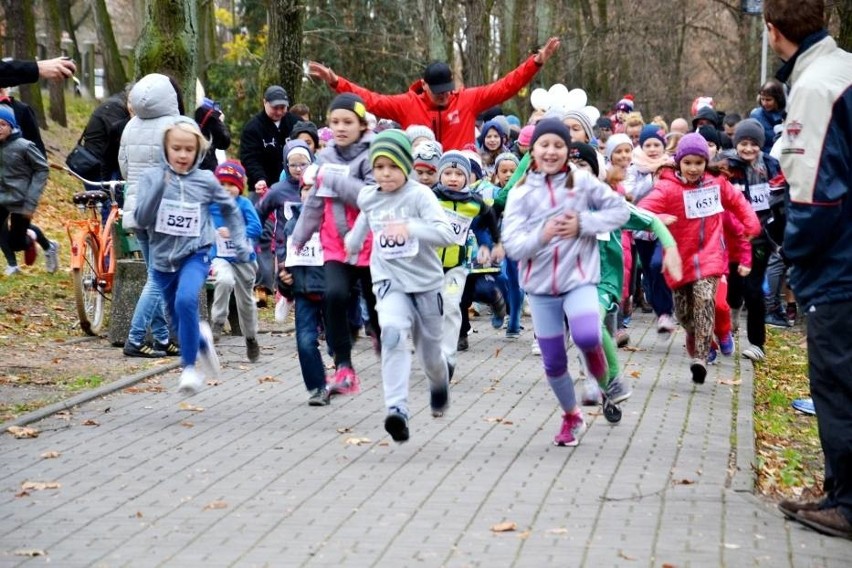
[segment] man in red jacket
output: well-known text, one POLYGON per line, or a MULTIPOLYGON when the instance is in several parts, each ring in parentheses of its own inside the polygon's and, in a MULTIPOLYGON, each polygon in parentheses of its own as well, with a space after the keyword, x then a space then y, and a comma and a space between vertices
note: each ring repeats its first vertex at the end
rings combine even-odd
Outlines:
POLYGON ((475 117, 487 109, 500 104, 517 94, 534 76, 559 47, 559 38, 551 37, 545 45, 514 70, 495 82, 484 86, 468 88, 462 87, 457 88, 450 67, 444 62, 434 62, 427 66, 421 79, 417 80, 405 93, 390 95, 378 94, 339 76, 326 66, 313 61, 309 63, 309 74, 325 82, 339 93, 352 92, 362 97, 369 111, 379 117, 391 119, 401 124, 403 129, 411 125, 425 125, 432 129, 445 151, 454 149, 461 150, 466 144, 475 143, 475 117))

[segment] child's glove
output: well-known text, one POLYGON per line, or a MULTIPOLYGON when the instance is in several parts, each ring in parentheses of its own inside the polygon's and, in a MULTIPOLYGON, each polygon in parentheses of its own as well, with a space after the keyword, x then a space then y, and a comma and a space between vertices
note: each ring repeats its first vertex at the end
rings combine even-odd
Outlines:
POLYGON ((286 321, 288 315, 291 308, 291 302, 281 295, 277 301, 275 306, 274 315, 275 321, 279 323, 286 321))

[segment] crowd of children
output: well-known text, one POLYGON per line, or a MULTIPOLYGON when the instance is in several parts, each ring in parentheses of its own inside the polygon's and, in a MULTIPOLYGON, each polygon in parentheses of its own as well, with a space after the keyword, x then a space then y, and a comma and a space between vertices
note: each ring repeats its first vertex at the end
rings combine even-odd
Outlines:
MULTIPOLYGON (((215 345, 226 330, 230 306, 235 306, 249 361, 259 360, 257 303, 253 290, 258 272, 258 241, 268 242, 277 290, 276 321, 283 321, 294 309, 297 353, 310 407, 329 405, 332 395, 356 395, 362 381, 352 363, 352 345, 363 328, 381 361, 386 410, 385 427, 395 441, 409 440, 411 340, 430 384, 432 415, 441 417, 450 405, 450 385, 460 353, 469 349, 470 314, 491 306, 491 324, 510 340, 521 336, 524 310, 532 317, 533 353, 541 356, 546 376, 564 416, 554 444, 575 446, 586 425, 568 366, 567 330, 589 374, 580 403, 603 406, 606 419, 617 423, 631 390, 618 362, 617 347, 629 343, 628 327, 634 307, 655 312, 657 332, 669 335, 679 323, 685 330, 691 380, 700 385, 718 354, 732 355, 741 306, 747 307, 747 345, 740 352, 755 362, 765 357, 765 322, 780 315, 765 307, 764 283, 768 267, 777 268, 779 194, 785 185, 776 160, 768 152, 784 109, 783 89, 771 82, 760 89, 760 106, 745 120, 722 119, 709 98, 696 99, 691 133, 685 120, 645 123, 631 96, 622 98, 608 117, 591 107, 538 109, 526 126, 513 116, 491 113, 465 149, 445 151, 428 125, 411 125, 404 131, 371 116, 362 97, 350 92, 335 96, 326 113, 327 128, 299 121, 283 149, 281 177, 255 204, 244 196, 248 177, 241 163, 227 159, 212 172, 200 168, 208 143, 195 121, 169 116, 162 138, 162 162, 139 172, 133 219, 147 242, 150 277, 163 294, 183 365, 179 390, 191 395, 219 371, 215 345), (207 280, 213 287, 209 326, 198 317, 198 293, 207 280), (319 343, 324 336, 335 372, 327 378, 319 343)), ((44 239, 49 269, 56 270, 56 248, 30 221, 46 178, 46 162, 33 144, 21 138, 12 109, 0 105, 0 147, 4 163, 0 240, 11 271, 17 269, 14 253, 44 239)))

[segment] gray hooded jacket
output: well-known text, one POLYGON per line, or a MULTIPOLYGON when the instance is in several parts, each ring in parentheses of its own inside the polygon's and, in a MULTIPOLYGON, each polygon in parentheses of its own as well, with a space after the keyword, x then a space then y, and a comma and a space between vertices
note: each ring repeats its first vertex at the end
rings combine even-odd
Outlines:
POLYGON ((141 173, 152 166, 163 164, 163 133, 166 127, 174 122, 179 115, 177 96, 167 76, 154 73, 145 76, 136 83, 129 94, 128 99, 135 115, 128 123, 121 136, 118 161, 122 176, 127 182, 123 212, 122 224, 125 229, 139 229, 135 216, 135 211, 137 200, 137 186, 141 173))

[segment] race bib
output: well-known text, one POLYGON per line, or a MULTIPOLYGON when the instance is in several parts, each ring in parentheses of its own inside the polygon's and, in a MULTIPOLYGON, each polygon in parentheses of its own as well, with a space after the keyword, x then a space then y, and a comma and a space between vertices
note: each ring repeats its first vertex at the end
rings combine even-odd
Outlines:
POLYGON ((419 240, 412 236, 404 237, 400 235, 392 236, 386 236, 383 231, 374 234, 373 245, 373 252, 378 251, 381 257, 388 260, 414 257, 419 251, 419 240))
POLYGON ((236 258, 236 246, 233 240, 229 238, 226 239, 221 236, 217 229, 216 234, 216 246, 217 252, 216 256, 220 258, 236 258))
POLYGON ((770 188, 768 183, 751 185, 749 188, 750 199, 751 205, 754 211, 764 211, 770 209, 770 188))
POLYGON ((454 233, 453 243, 460 246, 464 246, 467 241, 467 235, 473 220, 472 218, 462 215, 455 211, 446 209, 444 211, 449 221, 454 233))
POLYGON ((706 217, 724 212, 721 202, 720 189, 719 185, 715 185, 686 191, 683 192, 683 196, 686 215, 687 219, 697 219, 706 217))
POLYGON ((306 244, 300 250, 296 250, 291 237, 287 241, 287 255, 285 261, 285 267, 298 266, 322 266, 324 263, 324 255, 318 232, 315 232, 306 244))
MULTIPOLYGON (((329 174, 343 176, 350 176, 350 171, 349 166, 341 164, 323 164, 320 169, 321 174, 323 177, 329 174)), ((316 195, 320 197, 334 198, 338 196, 329 188, 321 186, 317 189, 316 195)))
POLYGON ((157 216, 155 231, 161 233, 175 236, 190 237, 198 237, 200 234, 200 205, 197 203, 187 203, 175 200, 166 199, 162 199, 157 216))

